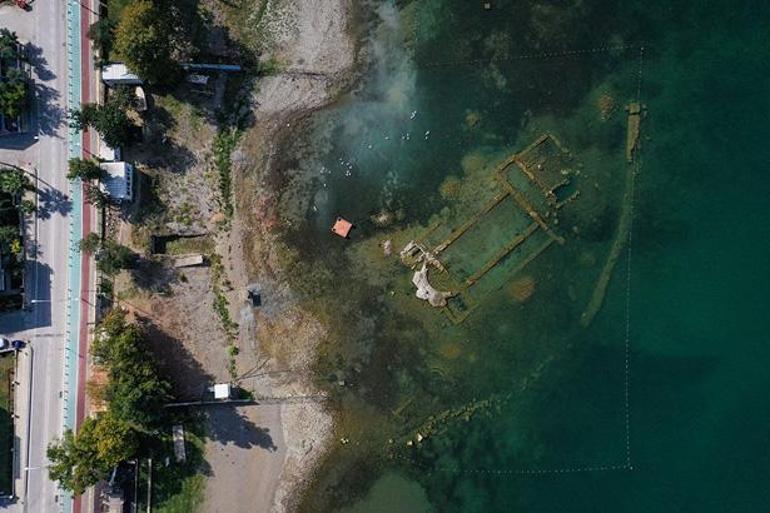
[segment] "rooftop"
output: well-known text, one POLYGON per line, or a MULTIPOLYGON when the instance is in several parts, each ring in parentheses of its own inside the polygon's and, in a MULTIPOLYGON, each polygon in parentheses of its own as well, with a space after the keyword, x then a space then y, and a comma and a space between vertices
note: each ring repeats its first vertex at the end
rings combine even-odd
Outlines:
POLYGON ((109 195, 113 199, 119 201, 131 201, 133 198, 133 165, 122 161, 117 162, 104 162, 99 165, 106 173, 106 177, 102 180, 101 189, 109 195))

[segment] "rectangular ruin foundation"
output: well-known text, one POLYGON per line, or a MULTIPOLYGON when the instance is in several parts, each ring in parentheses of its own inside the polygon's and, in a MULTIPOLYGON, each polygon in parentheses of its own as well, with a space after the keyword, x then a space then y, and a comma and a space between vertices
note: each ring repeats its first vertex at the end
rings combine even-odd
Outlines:
POLYGON ((417 296, 442 311, 455 323, 462 323, 481 303, 481 298, 498 288, 538 257, 553 244, 564 245, 566 240, 556 230, 558 209, 578 197, 579 191, 570 189, 572 174, 572 157, 552 134, 544 134, 523 150, 503 161, 496 169, 497 192, 470 215, 462 219, 442 219, 430 227, 418 238, 408 243, 401 252, 401 261, 414 271, 413 283, 417 288, 417 296), (489 279, 492 274, 502 279, 489 279))

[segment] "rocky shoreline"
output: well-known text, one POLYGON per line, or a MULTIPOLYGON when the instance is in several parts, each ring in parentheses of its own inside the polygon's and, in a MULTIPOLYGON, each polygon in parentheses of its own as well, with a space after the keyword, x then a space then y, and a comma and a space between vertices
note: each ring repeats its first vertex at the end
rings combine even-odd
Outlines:
MULTIPOLYGON (((267 299, 265 305, 252 313, 252 308, 244 308, 238 320, 241 327, 239 367, 260 362, 260 377, 252 384, 256 394, 274 397, 317 396, 320 392, 311 379, 316 345, 325 335, 324 325, 300 305, 287 283, 278 248, 279 215, 271 169, 278 163, 282 141, 291 136, 299 122, 315 111, 328 105, 353 82, 358 51, 352 32, 353 7, 350 0, 298 0, 273 11, 269 7, 262 20, 271 38, 271 53, 262 57, 278 64, 279 69, 274 75, 260 79, 251 101, 254 126, 244 133, 241 144, 233 156, 234 169, 235 213, 228 239, 222 242, 221 253, 227 255, 229 277, 236 291, 256 286, 267 299)), ((270 511, 283 513, 295 510, 304 489, 327 450, 333 437, 333 418, 322 401, 308 400, 281 404, 280 422, 286 454, 281 468, 267 468, 264 473, 281 473, 274 490, 270 511)), ((238 368, 240 373, 250 370, 238 368)))

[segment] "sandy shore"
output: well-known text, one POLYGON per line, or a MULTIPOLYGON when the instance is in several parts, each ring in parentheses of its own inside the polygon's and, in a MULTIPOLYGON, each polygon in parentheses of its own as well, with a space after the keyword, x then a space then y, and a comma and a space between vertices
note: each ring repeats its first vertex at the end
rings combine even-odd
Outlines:
MULTIPOLYGON (((259 395, 277 397, 314 395, 319 393, 309 379, 316 345, 326 335, 322 324, 299 305, 285 281, 271 231, 277 219, 274 196, 267 178, 280 146, 280 138, 290 132, 292 123, 329 103, 348 83, 356 58, 356 47, 350 33, 351 4, 349 0, 296 0, 273 10, 271 2, 261 22, 269 38, 272 55, 263 55, 263 59, 273 58, 281 70, 273 76, 260 79, 252 100, 255 124, 244 136, 240 147, 234 155, 236 211, 229 239, 220 248, 227 257, 230 278, 236 291, 242 291, 249 285, 259 287, 265 300, 263 306, 256 309, 244 306, 236 318, 240 325, 240 340, 239 373, 253 376, 242 384, 259 395), (255 370, 252 362, 260 362, 255 370)), ((284 456, 278 468, 275 458, 257 458, 249 465, 249 472, 258 477, 279 474, 277 479, 269 478, 272 488, 254 496, 250 511, 289 512, 296 508, 298 496, 332 439, 333 420, 321 401, 282 403, 275 414, 261 423, 275 434, 280 429, 282 445, 276 452, 284 456)), ((244 305, 242 296, 231 300, 232 305, 244 305)))

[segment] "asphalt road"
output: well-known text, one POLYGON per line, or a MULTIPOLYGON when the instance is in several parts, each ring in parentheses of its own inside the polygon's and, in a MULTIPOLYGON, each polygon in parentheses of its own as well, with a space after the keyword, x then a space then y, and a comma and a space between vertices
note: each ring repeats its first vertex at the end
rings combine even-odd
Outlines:
POLYGON ((37 100, 36 115, 28 135, 0 138, 0 161, 14 164, 28 170, 37 169, 36 180, 39 191, 39 209, 37 219, 28 223, 28 241, 37 240, 37 246, 30 244, 27 249, 32 259, 27 276, 29 307, 27 312, 0 317, 0 330, 14 337, 30 340, 33 351, 27 350, 20 356, 17 395, 17 443, 16 494, 19 500, 7 510, 47 513, 59 511, 61 506, 56 485, 48 477, 45 451, 50 442, 61 435, 63 428, 63 395, 66 340, 65 336, 69 219, 68 183, 66 179, 67 144, 66 123, 67 58, 65 42, 66 1, 36 1, 30 13, 8 6, 0 7, 0 25, 13 29, 24 43, 28 40, 37 100))

